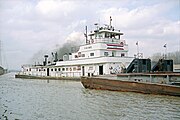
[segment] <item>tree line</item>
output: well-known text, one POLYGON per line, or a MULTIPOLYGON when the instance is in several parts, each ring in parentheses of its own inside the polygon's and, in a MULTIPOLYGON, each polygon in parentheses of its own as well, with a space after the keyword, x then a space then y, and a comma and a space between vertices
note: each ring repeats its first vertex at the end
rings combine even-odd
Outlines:
MULTIPOLYGON (((168 59, 172 59, 174 64, 180 64, 180 51, 175 51, 177 52, 171 52, 167 53, 166 58, 168 59)), ((152 61, 159 61, 157 60, 161 59, 165 58, 165 54, 160 53, 156 53, 152 55, 151 58, 152 61)))

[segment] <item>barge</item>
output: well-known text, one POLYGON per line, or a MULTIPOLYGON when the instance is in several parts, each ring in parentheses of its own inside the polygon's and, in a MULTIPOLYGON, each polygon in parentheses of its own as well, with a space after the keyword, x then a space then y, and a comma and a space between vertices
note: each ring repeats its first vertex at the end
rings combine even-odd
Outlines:
POLYGON ((180 96, 180 73, 176 72, 178 73, 173 72, 173 61, 171 60, 164 59, 160 59, 155 65, 151 67, 151 60, 149 59, 141 59, 135 58, 130 64, 124 71, 124 73, 122 73, 114 75, 98 76, 88 77, 81 77, 81 82, 85 88, 94 89, 108 90, 115 91, 121 91, 136 92, 150 94, 156 94, 167 95, 180 96))
POLYGON ((85 88, 103 90, 120 91, 129 92, 134 92, 150 94, 173 95, 171 96, 180 96, 180 74, 178 73, 128 73, 130 74, 124 73, 126 74, 119 74, 116 76, 107 76, 87 77, 81 77, 81 82, 85 88))

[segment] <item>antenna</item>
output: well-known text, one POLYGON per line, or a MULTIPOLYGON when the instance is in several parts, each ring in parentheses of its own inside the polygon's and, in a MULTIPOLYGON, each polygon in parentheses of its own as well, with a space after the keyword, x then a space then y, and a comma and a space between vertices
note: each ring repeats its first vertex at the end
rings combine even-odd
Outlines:
POLYGON ((99 27, 101 26, 100 19, 101 18, 98 19, 99 27))
POLYGON ((143 53, 140 53, 139 50, 139 42, 137 40, 136 44, 137 48, 137 55, 136 56, 138 59, 143 58, 143 53))
POLYGON ((137 56, 139 59, 139 45, 138 41, 136 42, 137 48, 137 56))
POLYGON ((167 44, 165 43, 163 47, 165 48, 164 59, 167 59, 167 44))
POLYGON ((88 43, 87 34, 87 27, 86 25, 85 31, 86 43, 87 44, 88 43))
POLYGON ((111 29, 111 25, 112 19, 110 15, 110 17, 110 27, 111 29))
POLYGON ((97 30, 99 29, 99 24, 97 23, 93 24, 96 26, 97 30))

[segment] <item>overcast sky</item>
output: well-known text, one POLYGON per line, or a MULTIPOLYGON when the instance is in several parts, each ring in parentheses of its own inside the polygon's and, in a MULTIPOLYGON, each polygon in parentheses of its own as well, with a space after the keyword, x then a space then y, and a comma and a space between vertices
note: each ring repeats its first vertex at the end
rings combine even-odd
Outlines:
POLYGON ((180 46, 180 0, 73 0, 9 0, 0 0, 0 39, 2 43, 3 55, 5 62, 9 69, 20 69, 22 64, 26 64, 29 63, 34 54, 41 50, 50 50, 62 45, 64 43, 68 41, 81 41, 85 39, 83 34, 85 26, 88 26, 89 30, 93 29, 93 24, 99 22, 101 25, 109 23, 109 17, 112 16, 112 25, 122 31, 125 35, 121 38, 126 40, 129 45, 129 55, 132 56, 136 53, 136 42, 138 40, 140 52, 143 52, 144 56, 148 57, 155 53, 159 52, 163 53, 164 51, 163 45, 167 44, 168 52, 178 51, 180 46))

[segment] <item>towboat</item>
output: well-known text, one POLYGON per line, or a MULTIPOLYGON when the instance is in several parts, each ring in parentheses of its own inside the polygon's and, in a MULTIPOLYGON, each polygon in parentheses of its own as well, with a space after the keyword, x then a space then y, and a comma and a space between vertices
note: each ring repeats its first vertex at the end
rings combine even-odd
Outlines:
POLYGON ((20 73, 16 74, 16 77, 22 77, 27 76, 31 78, 31 76, 36 77, 45 77, 43 78, 49 77, 47 78, 55 77, 60 79, 71 78, 79 78, 79 81, 81 76, 107 75, 112 74, 116 74, 120 73, 133 61, 134 57, 129 57, 128 54, 128 45, 125 40, 122 40, 121 37, 123 34, 119 29, 115 29, 111 24, 112 18, 110 18, 110 25, 99 26, 98 24, 95 24, 95 27, 94 31, 89 31, 91 32, 87 33, 87 28, 86 26, 85 40, 85 44, 80 46, 78 51, 73 53, 69 53, 64 55, 62 60, 58 59, 57 55, 56 53, 54 59, 55 63, 49 63, 48 60, 48 55, 46 55, 45 54, 43 63, 40 65, 24 65, 22 66, 22 70, 20 73))

